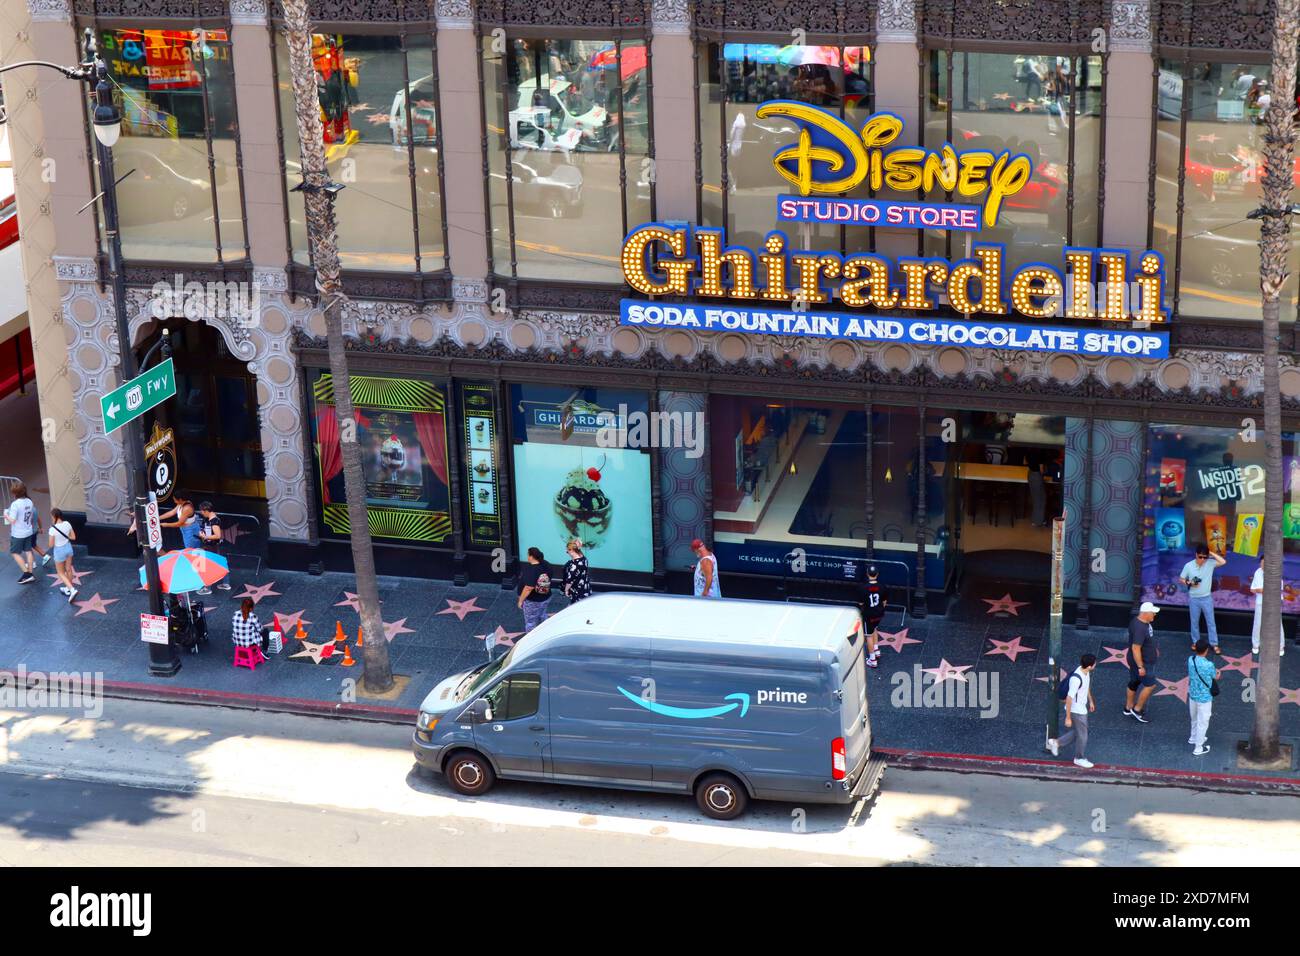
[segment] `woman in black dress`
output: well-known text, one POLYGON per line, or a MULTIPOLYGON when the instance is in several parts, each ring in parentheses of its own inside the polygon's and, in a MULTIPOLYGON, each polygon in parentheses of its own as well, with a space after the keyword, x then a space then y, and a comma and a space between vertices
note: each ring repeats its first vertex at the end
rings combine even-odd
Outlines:
POLYGON ((571 604, 590 596, 591 590, 588 572, 588 564, 582 550, 582 542, 577 539, 571 539, 566 548, 569 558, 564 570, 563 583, 563 591, 571 604))

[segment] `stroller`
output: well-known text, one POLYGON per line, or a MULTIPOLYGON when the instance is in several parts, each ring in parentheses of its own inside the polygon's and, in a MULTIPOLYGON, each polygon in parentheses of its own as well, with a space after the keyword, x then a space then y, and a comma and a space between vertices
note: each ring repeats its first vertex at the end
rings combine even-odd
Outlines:
POLYGON ((202 601, 188 602, 183 603, 177 595, 173 594, 169 599, 168 613, 170 641, 176 646, 191 653, 198 653, 200 645, 206 644, 208 639, 206 618, 202 601))

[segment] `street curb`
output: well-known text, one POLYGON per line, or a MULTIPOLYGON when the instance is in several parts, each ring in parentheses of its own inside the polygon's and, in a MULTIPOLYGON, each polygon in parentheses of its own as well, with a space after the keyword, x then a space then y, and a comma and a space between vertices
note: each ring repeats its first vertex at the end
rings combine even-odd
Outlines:
POLYGON ((397 724, 409 724, 418 717, 419 710, 366 704, 351 704, 203 689, 162 686, 137 682, 103 681, 104 697, 136 700, 221 706, 329 718, 358 719, 397 724))
POLYGON ((979 773, 1064 782, 1102 783, 1119 785, 1134 784, 1184 788, 1207 791, 1285 795, 1300 795, 1300 779, 1109 765, 1097 763, 1093 769, 1083 770, 1068 763, 1042 759, 932 752, 873 746, 873 752, 888 756, 890 766, 905 769, 979 773))

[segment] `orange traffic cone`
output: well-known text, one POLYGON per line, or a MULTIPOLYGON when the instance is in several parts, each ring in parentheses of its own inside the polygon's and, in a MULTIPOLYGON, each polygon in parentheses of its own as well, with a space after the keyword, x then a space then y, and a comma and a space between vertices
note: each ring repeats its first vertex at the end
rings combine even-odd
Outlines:
POLYGON ((334 640, 338 643, 344 643, 347 639, 342 627, 341 621, 336 621, 336 630, 334 636, 334 640))
POLYGON ((300 619, 297 623, 295 634, 296 639, 301 641, 306 639, 307 635, 300 619))
POLYGON ((359 649, 364 646, 363 639, 363 631, 361 626, 359 624, 357 634, 356 645, 359 649))
POLYGON ((344 655, 340 666, 349 667, 353 666, 357 663, 352 656, 348 645, 344 644, 344 655))
POLYGON ((279 619, 278 612, 273 614, 273 629, 283 634, 283 629, 279 619))

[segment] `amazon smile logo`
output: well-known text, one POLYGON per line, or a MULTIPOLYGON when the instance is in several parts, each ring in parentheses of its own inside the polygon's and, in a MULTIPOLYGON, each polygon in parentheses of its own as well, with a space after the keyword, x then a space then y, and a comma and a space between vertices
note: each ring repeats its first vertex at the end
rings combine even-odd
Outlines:
POLYGON ((630 701, 656 714, 683 719, 701 719, 725 715, 739 708, 741 718, 747 714, 750 704, 750 695, 746 693, 732 693, 722 699, 733 702, 713 707, 697 708, 682 708, 663 704, 654 699, 636 695, 620 686, 616 689, 630 701))

